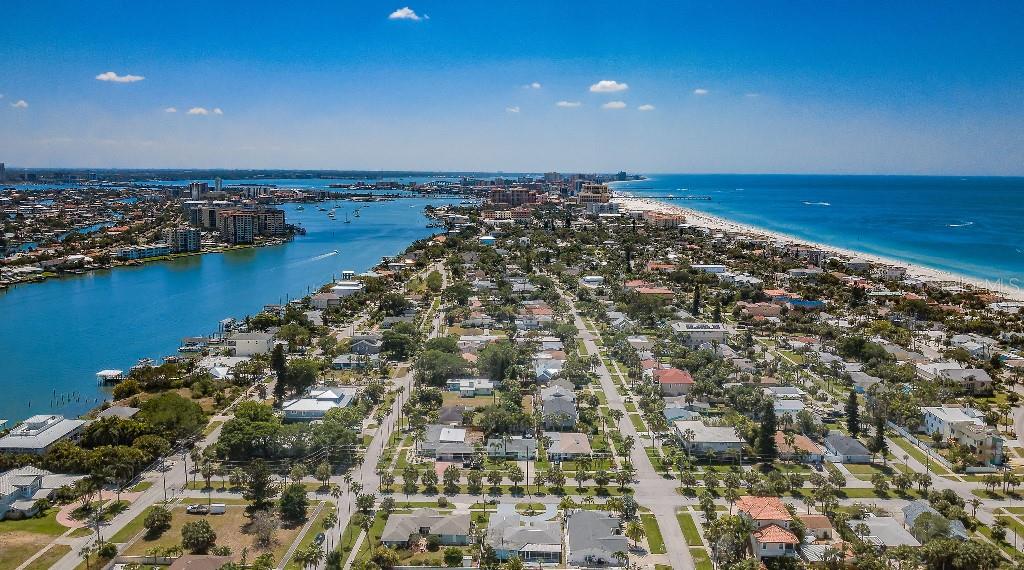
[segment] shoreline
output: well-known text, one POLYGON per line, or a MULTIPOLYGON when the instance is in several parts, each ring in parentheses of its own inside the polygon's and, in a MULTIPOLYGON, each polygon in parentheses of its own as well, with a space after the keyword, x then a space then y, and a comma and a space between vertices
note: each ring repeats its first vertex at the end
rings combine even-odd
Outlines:
POLYGON ((902 267, 907 270, 907 276, 919 279, 925 282, 955 283, 989 291, 1004 296, 1009 300, 1024 302, 1024 288, 1018 285, 992 282, 891 257, 869 253, 800 238, 784 233, 730 220, 719 216, 653 199, 625 194, 615 193, 611 201, 617 203, 626 209, 638 211, 656 211, 684 215, 688 224, 713 230, 737 233, 816 248, 848 258, 860 258, 878 264, 902 267))

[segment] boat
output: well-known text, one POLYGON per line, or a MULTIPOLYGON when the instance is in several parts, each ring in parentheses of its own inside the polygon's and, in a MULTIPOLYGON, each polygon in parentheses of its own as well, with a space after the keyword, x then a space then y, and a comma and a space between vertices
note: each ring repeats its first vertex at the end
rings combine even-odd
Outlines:
POLYGON ((301 211, 304 210, 304 206, 303 205, 299 205, 296 209, 297 211, 301 211))

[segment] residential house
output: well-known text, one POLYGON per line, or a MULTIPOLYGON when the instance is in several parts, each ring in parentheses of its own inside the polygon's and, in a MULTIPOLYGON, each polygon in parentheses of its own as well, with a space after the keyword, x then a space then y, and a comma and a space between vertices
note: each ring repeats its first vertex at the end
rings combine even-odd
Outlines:
POLYGON ((512 437, 496 438, 487 439, 486 450, 488 456, 492 458, 499 459, 523 461, 524 460, 533 460, 537 458, 538 443, 536 439, 517 436, 512 437))
POLYGON ((375 364, 379 359, 379 354, 367 354, 350 353, 340 355, 332 359, 331 368, 337 370, 344 370, 365 369, 375 364))
POLYGON ((679 369, 674 368, 660 368, 653 370, 653 380, 658 385, 663 396, 679 396, 687 394, 694 385, 694 380, 688 371, 679 369))
POLYGON ((739 453, 747 443, 732 426, 709 426, 704 424, 703 420, 678 420, 673 423, 674 431, 682 442, 683 446, 688 452, 698 454, 721 454, 730 452, 739 453))
POLYGON ((470 540, 471 516, 468 512, 454 512, 450 514, 443 514, 434 509, 426 508, 420 508, 408 514, 390 514, 380 537, 381 543, 388 547, 405 546, 421 537, 437 536, 443 546, 461 546, 468 545, 470 540))
POLYGON ((285 421, 306 421, 321 420, 329 410, 348 406, 356 396, 358 388, 351 386, 331 387, 320 386, 309 389, 302 398, 297 398, 286 401, 281 405, 285 421))
POLYGON ((234 356, 245 357, 269 353, 273 347, 273 335, 267 332, 256 332, 239 332, 229 335, 227 339, 227 345, 233 348, 234 356))
POLYGON ((1000 466, 1004 461, 1004 439, 995 428, 987 424, 981 411, 968 407, 945 405, 938 407, 921 407, 923 417, 922 430, 930 435, 939 433, 945 441, 952 440, 970 449, 985 462, 1000 466))
POLYGON ((540 521, 512 512, 499 512, 490 516, 485 541, 494 551, 497 558, 504 561, 516 556, 525 564, 541 564, 556 565, 561 563, 562 543, 562 534, 560 524, 555 521, 540 521))
POLYGON ((752 552, 758 559, 771 557, 792 556, 796 554, 799 541, 794 533, 790 529, 793 517, 780 498, 772 497, 742 496, 735 504, 738 514, 752 523, 756 529, 751 535, 750 539, 752 552))
POLYGON ((565 514, 566 538, 566 564, 572 567, 593 568, 618 567, 622 565, 615 557, 616 552, 629 552, 628 540, 621 533, 621 522, 618 517, 605 511, 587 510, 576 510, 565 514))
POLYGON ((493 394, 494 385, 490 379, 484 378, 459 378, 447 380, 446 387, 449 392, 458 392, 461 397, 469 398, 477 396, 484 396, 493 394))
POLYGON ((332 306, 340 305, 342 298, 342 296, 332 292, 316 293, 310 297, 310 303, 314 308, 322 310, 326 309, 332 306))
MULTIPOLYGON (((921 499, 918 499, 911 502, 903 508, 904 522, 905 528, 913 534, 915 523, 918 517, 925 513, 929 513, 934 516, 949 523, 948 536, 957 540, 965 541, 970 539, 970 534, 959 519, 950 520, 946 518, 926 501, 921 499)), ((921 537, 915 535, 919 541, 921 537)))
POLYGON ((376 333, 357 333, 350 338, 349 345, 349 351, 354 354, 367 355, 374 355, 380 353, 382 346, 382 336, 376 333))
POLYGON ((832 431, 825 439, 825 446, 829 453, 841 463, 870 463, 872 460, 872 454, 860 441, 852 437, 846 435, 838 431, 832 431))
POLYGON ((456 428, 441 424, 427 425, 423 439, 418 445, 418 454, 427 457, 432 457, 439 461, 447 461, 454 462, 465 461, 472 458, 475 453, 474 446, 469 442, 466 429, 456 428))
POLYGON ((545 429, 560 430, 572 428, 576 425, 578 415, 575 394, 561 386, 549 386, 541 390, 541 407, 545 429))
POLYGON ((864 541, 881 549, 890 548, 900 546, 918 547, 922 544, 898 521, 894 517, 870 516, 863 519, 851 519, 846 523, 854 532, 861 525, 866 526, 866 534, 860 536, 864 541))
POLYGON ((37 502, 42 499, 49 499, 54 491, 61 487, 73 485, 76 481, 85 477, 68 475, 54 474, 48 471, 32 466, 27 466, 0 473, 0 520, 9 519, 20 519, 34 516, 38 513, 37 502))
POLYGON ((583 456, 590 456, 592 452, 591 444, 587 435, 582 433, 560 432, 549 432, 544 435, 551 440, 551 444, 547 447, 546 452, 549 460, 558 462, 563 461, 571 461, 583 456))
POLYGON ((68 419, 61 415, 35 415, 25 420, 0 439, 0 452, 20 454, 42 455, 58 441, 77 439, 83 428, 88 422, 80 419, 68 419))
POLYGON ((820 447, 804 434, 792 434, 792 446, 788 441, 787 435, 781 431, 777 431, 775 435, 776 446, 781 459, 798 461, 802 463, 820 463, 823 459, 823 451, 820 447))
POLYGON ((836 533, 831 521, 826 515, 818 514, 798 514, 797 517, 804 525, 805 529, 805 536, 810 537, 814 537, 815 540, 826 541, 830 542, 835 539, 836 533))
POLYGON ((674 332, 680 336, 684 344, 691 348, 697 348, 706 343, 724 343, 728 336, 728 332, 724 324, 718 323, 674 322, 671 325, 674 332))

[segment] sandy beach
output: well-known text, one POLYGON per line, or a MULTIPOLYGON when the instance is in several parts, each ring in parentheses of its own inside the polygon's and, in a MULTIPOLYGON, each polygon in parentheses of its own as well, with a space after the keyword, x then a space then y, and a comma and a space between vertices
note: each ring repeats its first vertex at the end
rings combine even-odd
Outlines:
POLYGON ((695 210, 651 199, 624 195, 615 195, 612 201, 619 204, 622 209, 638 211, 657 211, 684 215, 688 224, 713 230, 746 235, 753 237, 812 247, 848 258, 860 258, 879 264, 904 267, 907 271, 907 276, 919 279, 926 282, 954 283, 961 286, 979 288, 996 293, 1014 301, 1024 301, 1024 288, 1020 285, 986 281, 878 255, 866 253, 815 242, 737 222, 695 210))

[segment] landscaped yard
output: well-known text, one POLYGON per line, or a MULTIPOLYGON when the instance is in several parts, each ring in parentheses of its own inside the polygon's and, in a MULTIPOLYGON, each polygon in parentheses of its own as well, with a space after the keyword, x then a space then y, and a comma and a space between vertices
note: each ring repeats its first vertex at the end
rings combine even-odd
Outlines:
POLYGON ((58 544, 52 546, 25 568, 28 570, 47 570, 55 563, 64 556, 71 551, 71 547, 66 545, 58 544))
POLYGON ((695 564, 696 570, 713 570, 713 565, 707 552, 704 548, 691 548, 690 552, 695 564))

